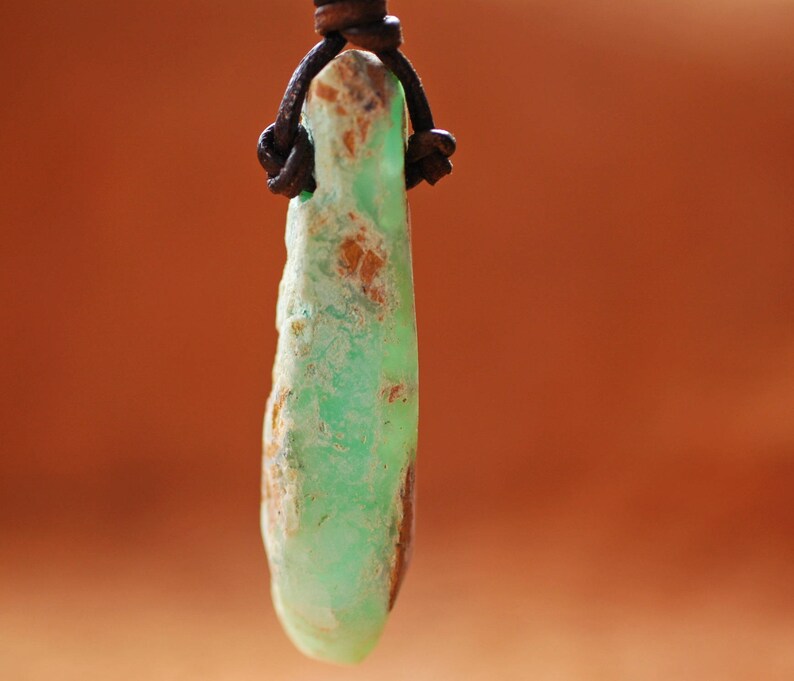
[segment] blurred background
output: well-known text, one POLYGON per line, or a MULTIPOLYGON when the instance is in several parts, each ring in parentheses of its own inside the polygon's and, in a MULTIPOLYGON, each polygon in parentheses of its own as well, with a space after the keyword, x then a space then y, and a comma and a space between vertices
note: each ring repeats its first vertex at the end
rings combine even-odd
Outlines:
POLYGON ((302 658, 275 622, 258 525, 261 424, 275 346, 275 301, 283 262, 286 201, 269 195, 254 153, 258 134, 271 121, 293 67, 315 41, 309 0, 139 0, 133 4, 93 0, 5 0, 0 6, 0 190, 2 229, 0 256, 0 677, 7 681, 182 679, 303 681, 550 680, 791 680, 794 671, 794 3, 781 0, 469 0, 392 0, 390 9, 404 21, 406 50, 425 80, 438 123, 458 135, 455 175, 434 187, 411 192, 422 374, 418 523, 414 562, 381 646, 359 669, 334 668, 302 658))

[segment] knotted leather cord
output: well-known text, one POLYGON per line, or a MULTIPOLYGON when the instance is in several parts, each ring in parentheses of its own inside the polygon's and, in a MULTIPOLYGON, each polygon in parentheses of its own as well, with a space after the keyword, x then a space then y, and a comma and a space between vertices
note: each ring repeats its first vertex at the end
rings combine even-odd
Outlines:
POLYGON ((300 122, 302 108, 311 82, 327 64, 339 54, 348 42, 365 50, 375 53, 400 81, 404 88, 413 131, 408 143, 405 168, 406 186, 409 190, 424 180, 433 185, 453 170, 449 158, 456 149, 455 138, 447 131, 436 129, 430 107, 420 79, 410 62, 398 48, 403 43, 400 20, 387 14, 387 0, 315 0, 315 29, 324 39, 311 50, 301 62, 290 80, 275 121, 259 136, 258 157, 268 176, 268 187, 272 192, 292 198, 304 191, 312 192, 317 188, 314 176, 314 149, 307 130, 300 122))

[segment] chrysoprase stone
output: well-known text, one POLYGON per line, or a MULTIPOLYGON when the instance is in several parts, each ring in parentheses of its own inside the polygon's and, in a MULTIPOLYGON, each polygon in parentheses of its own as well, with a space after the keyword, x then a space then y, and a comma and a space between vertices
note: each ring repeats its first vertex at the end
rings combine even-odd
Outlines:
POLYGON ((303 118, 315 142, 317 191, 291 200, 286 236, 288 258, 280 288, 277 316, 279 341, 265 421, 262 526, 271 571, 273 600, 279 617, 290 638, 305 654, 327 661, 352 664, 363 659, 378 642, 407 564, 411 538, 418 404, 418 366, 409 227, 404 175, 405 103, 401 85, 373 55, 349 50, 338 57, 313 81, 303 118))

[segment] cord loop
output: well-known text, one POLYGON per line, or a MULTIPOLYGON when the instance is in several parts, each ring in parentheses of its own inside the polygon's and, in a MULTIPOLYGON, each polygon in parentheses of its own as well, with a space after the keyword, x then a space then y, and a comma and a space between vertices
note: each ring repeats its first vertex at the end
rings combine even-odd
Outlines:
POLYGON ((280 106, 276 122, 265 130, 260 137, 257 156, 268 175, 268 186, 272 192, 293 198, 303 191, 315 191, 316 183, 312 175, 314 168, 314 149, 307 131, 300 123, 300 114, 312 79, 349 43, 376 54, 402 83, 413 130, 406 153, 406 187, 410 189, 424 180, 433 185, 453 170, 449 157, 455 152, 456 142, 450 133, 435 128, 432 115, 421 81, 412 65, 399 49, 403 41, 400 20, 387 14, 387 0, 315 0, 315 29, 325 39, 308 53, 294 73, 280 106))

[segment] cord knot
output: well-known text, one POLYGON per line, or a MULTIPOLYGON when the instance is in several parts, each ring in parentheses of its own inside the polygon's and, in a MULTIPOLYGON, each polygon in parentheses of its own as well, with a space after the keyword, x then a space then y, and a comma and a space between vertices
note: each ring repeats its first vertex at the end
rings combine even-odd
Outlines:
POLYGON ((340 33, 347 41, 365 50, 377 52, 396 50, 402 43, 401 25, 398 18, 387 14, 387 0, 313 0, 317 8, 315 12, 315 29, 322 37, 335 32, 340 33))
POLYGON ((314 168, 314 151, 308 132, 303 125, 299 125, 296 133, 294 142, 286 157, 278 152, 275 142, 275 124, 271 124, 262 134, 259 139, 257 150, 260 163, 266 171, 268 176, 268 187, 272 193, 279 194, 292 198, 304 191, 314 191, 316 185, 312 175, 314 168))
POLYGON ((434 185, 441 179, 452 172, 452 164, 449 159, 456 151, 456 141, 453 135, 445 130, 436 129, 415 132, 410 138, 406 154, 406 184, 409 189, 426 180, 429 184, 434 185))

